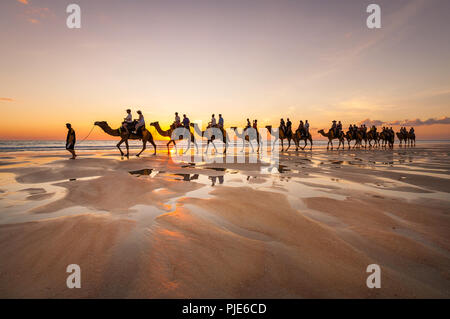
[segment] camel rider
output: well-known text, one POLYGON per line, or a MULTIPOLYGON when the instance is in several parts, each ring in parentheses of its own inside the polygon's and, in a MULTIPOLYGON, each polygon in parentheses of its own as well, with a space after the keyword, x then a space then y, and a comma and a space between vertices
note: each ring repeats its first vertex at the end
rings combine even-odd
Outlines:
POLYGON ((285 122, 283 118, 281 118, 280 121, 280 130, 282 130, 285 135, 286 132, 286 127, 285 122))
MULTIPOLYGON (((410 134, 414 134, 414 129, 415 128, 411 127, 409 133, 410 134)), ((406 127, 405 130, 406 132, 406 127)))
POLYGON ((306 136, 309 136, 309 123, 307 119, 305 122, 304 128, 305 126, 305 130, 306 136))
POLYGON ((171 125, 172 129, 176 129, 177 127, 181 126, 181 122, 180 118, 177 111, 176 113, 175 111, 175 118, 173 124, 171 125))
POLYGON ((297 132, 299 132, 302 137, 304 134, 304 124, 302 120, 301 119, 298 127, 297 132))
POLYGON ((361 131, 363 135, 364 138, 366 138, 367 134, 367 128, 365 124, 362 124, 361 127, 361 131))
POLYGON ((135 127, 135 131, 133 133, 139 136, 143 135, 142 134, 142 129, 145 128, 145 122, 144 117, 141 111, 139 110, 138 109, 137 113, 139 116, 138 120, 137 118, 137 123, 135 127))
POLYGON ((221 129, 225 128, 224 127, 224 120, 221 113, 220 115, 219 113, 218 127, 221 129))
POLYGON ((334 136, 337 136, 337 129, 336 120, 333 120, 332 123, 331 129, 333 133, 334 136))
POLYGON ((132 125, 133 123, 132 118, 131 109, 127 109, 126 112, 127 112, 127 116, 125 117, 123 122, 122 123, 122 127, 127 134, 129 133, 129 129, 132 129, 132 125))
POLYGON ((253 123, 253 127, 256 131, 257 129, 257 120, 255 119, 253 123))
POLYGON ((209 123, 209 127, 217 127, 216 119, 214 114, 212 114, 211 122, 209 123))
POLYGON ((341 134, 342 130, 342 125, 341 121, 339 121, 336 127, 337 131, 337 136, 339 136, 341 134))
POLYGON ((286 123, 286 127, 285 134, 286 136, 291 134, 292 130, 291 127, 292 129, 292 123, 288 117, 286 123))
POLYGON ((358 130, 358 128, 356 124, 354 124, 353 127, 353 134, 352 132, 353 138, 356 138, 358 130))
POLYGON ((184 127, 189 130, 190 122, 189 118, 185 115, 187 114, 183 114, 183 122, 182 122, 184 127))
POLYGON ((251 127, 251 124, 249 118, 247 118, 247 123, 245 129, 247 129, 251 127))

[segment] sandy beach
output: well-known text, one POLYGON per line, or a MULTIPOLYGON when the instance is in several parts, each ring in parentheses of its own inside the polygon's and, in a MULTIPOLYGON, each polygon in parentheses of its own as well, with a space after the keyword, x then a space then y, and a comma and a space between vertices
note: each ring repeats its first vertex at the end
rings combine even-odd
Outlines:
MULTIPOLYGON (((68 160, 68 152, 14 152, 0 153, 0 298, 450 298, 450 143, 418 143, 416 147, 407 148, 328 151, 323 147, 316 147, 311 151, 281 152, 278 170, 268 171, 268 163, 181 163, 174 161, 163 151, 152 157, 150 150, 141 158, 120 159, 116 151, 85 151, 75 160, 68 160), (66 267, 70 264, 81 265, 82 289, 68 289, 66 267), (367 268, 371 263, 381 266, 381 289, 370 289, 366 286, 367 268)), ((249 154, 237 155, 245 160, 249 154)))

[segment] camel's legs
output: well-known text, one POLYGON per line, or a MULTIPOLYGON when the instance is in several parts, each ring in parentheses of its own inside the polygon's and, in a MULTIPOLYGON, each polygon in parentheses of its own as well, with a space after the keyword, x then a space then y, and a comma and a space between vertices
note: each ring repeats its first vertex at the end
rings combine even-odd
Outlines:
POLYGON ((146 149, 146 145, 147 141, 145 140, 143 140, 143 147, 141 151, 137 154, 136 155, 138 158, 142 152, 146 149))
POLYGON ((129 157, 129 148, 128 139, 125 140, 126 149, 127 151, 126 156, 129 157))
POLYGON ((288 138, 287 137, 288 141, 288 146, 286 150, 287 152, 289 149, 291 144, 291 140, 288 138))
POLYGON ((116 145, 120 152, 122 157, 124 156, 124 154, 121 149, 120 146, 125 140, 126 139, 122 138, 117 145, 116 145))
POLYGON ((149 140, 149 141, 152 145, 154 148, 154 154, 152 155, 156 155, 156 145, 153 140, 149 140))

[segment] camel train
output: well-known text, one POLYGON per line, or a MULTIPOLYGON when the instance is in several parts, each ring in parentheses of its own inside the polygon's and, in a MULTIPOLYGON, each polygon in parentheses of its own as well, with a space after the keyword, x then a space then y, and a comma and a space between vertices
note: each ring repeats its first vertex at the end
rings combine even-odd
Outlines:
MULTIPOLYGON (((374 125, 368 132, 365 126, 350 125, 348 131, 344 132, 341 123, 337 124, 333 120, 333 125, 326 133, 324 129, 318 130, 319 134, 327 138, 327 149, 333 149, 333 140, 339 141, 337 149, 344 148, 347 141, 348 149, 352 148, 351 144, 354 140, 353 149, 369 147, 393 148, 396 135, 399 140, 399 146, 415 146, 415 138, 414 127, 408 131, 403 127, 396 133, 390 128, 383 127, 382 131, 378 132, 374 125)), ((206 154, 211 143, 217 153, 218 151, 214 141, 220 136, 224 146, 223 152, 225 155, 231 139, 223 127, 223 121, 218 125, 213 121, 209 123, 205 131, 201 130, 197 123, 190 123, 185 115, 183 122, 177 120, 166 130, 161 128, 159 122, 150 123, 160 136, 170 138, 166 145, 169 153, 171 143, 176 150, 176 141, 188 138, 188 144, 185 153, 194 145, 198 153, 198 147, 194 133, 207 140, 206 154), (189 129, 192 128, 194 132, 189 129)), ((123 122, 121 127, 114 129, 110 127, 106 121, 98 121, 93 124, 98 126, 108 135, 121 138, 116 146, 120 152, 121 156, 129 157, 129 145, 128 140, 142 140, 142 149, 135 155, 139 157, 146 149, 149 142, 153 147, 153 155, 156 155, 156 145, 152 135, 145 127, 145 123, 138 129, 133 129, 139 123, 138 119, 128 123, 123 122), (121 146, 124 142, 126 147, 126 153, 123 152, 121 146)), ((293 133, 289 119, 287 126, 282 119, 277 130, 270 125, 265 127, 275 139, 272 144, 272 152, 277 142, 281 142, 281 151, 288 151, 293 140, 297 151, 305 149, 309 143, 312 151, 313 141, 309 129, 309 124, 305 127, 301 121, 299 128, 293 133), (283 148, 286 140, 288 144, 286 150, 283 148), (301 141, 304 141, 304 145, 300 146, 301 141)), ((247 142, 254 153, 253 143, 257 144, 257 153, 260 149, 261 137, 256 127, 256 121, 251 127, 248 120, 247 126, 240 132, 237 127, 230 127, 234 132, 237 138, 242 140, 242 146, 241 153, 245 148, 247 142)))

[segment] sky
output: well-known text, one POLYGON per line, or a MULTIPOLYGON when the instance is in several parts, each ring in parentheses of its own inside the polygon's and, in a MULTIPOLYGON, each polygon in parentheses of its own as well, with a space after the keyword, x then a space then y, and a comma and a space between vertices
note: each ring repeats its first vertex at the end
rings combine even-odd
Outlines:
MULTIPOLYGON (((95 121, 105 120, 117 128, 125 115, 125 109, 142 110, 147 123, 159 121, 164 129, 172 122, 174 112, 186 113, 191 120, 207 123, 213 113, 223 113, 226 126, 243 126, 246 118, 257 119, 260 126, 278 124, 281 117, 289 117, 296 127, 300 119, 309 121, 313 130, 329 127, 332 120, 341 120, 346 128, 351 122, 395 126, 415 126, 417 139, 450 139, 450 1, 446 0, 310 0, 160 0, 1 0, 0 8, 0 139, 65 139, 65 123, 70 122, 76 130, 79 140, 87 134, 95 121), (368 29, 366 8, 371 2, 381 6, 381 29, 368 29), (66 8, 72 2, 81 7, 81 29, 68 29, 66 8)), ((97 139, 111 138, 95 128, 90 138, 97 139)))

